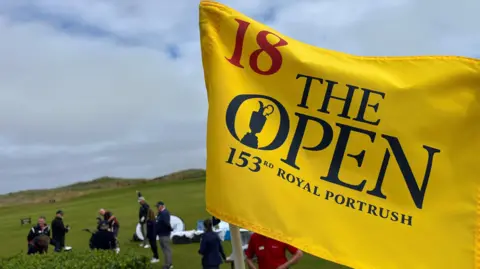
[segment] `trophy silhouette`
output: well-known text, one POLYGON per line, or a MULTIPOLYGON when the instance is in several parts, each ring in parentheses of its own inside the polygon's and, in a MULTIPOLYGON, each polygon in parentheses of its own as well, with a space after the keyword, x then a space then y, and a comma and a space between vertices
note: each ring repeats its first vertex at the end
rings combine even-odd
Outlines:
POLYGON ((257 134, 261 132, 267 120, 267 116, 271 115, 274 111, 274 107, 271 105, 264 106, 263 102, 259 101, 260 107, 258 111, 253 111, 251 115, 249 126, 250 132, 246 133, 244 137, 242 138, 241 143, 250 147, 254 148, 258 148, 258 139, 257 134), (271 111, 266 113, 264 112, 268 109, 271 109, 271 111))

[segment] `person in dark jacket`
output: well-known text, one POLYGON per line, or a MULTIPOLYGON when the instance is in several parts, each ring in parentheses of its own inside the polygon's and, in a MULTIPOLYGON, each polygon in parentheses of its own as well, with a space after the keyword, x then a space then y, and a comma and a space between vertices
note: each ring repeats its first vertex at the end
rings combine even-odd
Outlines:
POLYGON ((38 248, 36 248, 35 243, 34 241, 37 236, 43 235, 50 237, 51 234, 48 225, 46 225, 46 218, 42 216, 38 220, 37 225, 31 228, 27 237, 28 246, 28 250, 27 254, 32 255, 30 254, 34 254, 38 252, 38 248))
POLYGON ((56 216, 52 222, 51 226, 52 232, 52 243, 55 247, 54 251, 59 252, 65 248, 65 236, 66 234, 69 230, 69 225, 65 226, 63 220, 63 216, 64 214, 62 210, 58 210, 56 213, 56 216))
POLYGON ((148 211, 146 223, 146 229, 147 227, 146 236, 150 244, 153 255, 153 257, 151 261, 151 263, 157 263, 159 262, 159 258, 157 244, 156 240, 157 236, 156 225, 156 218, 155 214, 153 210, 149 208, 148 211))
POLYGON ((138 199, 139 205, 140 203, 139 214, 139 222, 141 226, 141 230, 143 238, 143 242, 140 245, 140 247, 149 248, 148 239, 146 235, 146 224, 149 210, 149 206, 146 202, 144 197, 143 197, 139 191, 137 191, 138 199))
POLYGON ((161 248, 164 255, 164 265, 162 269, 169 269, 173 268, 172 259, 172 251, 170 245, 170 236, 173 229, 170 222, 170 214, 165 205, 164 202, 161 201, 157 203, 158 213, 156 220, 156 228, 157 234, 159 238, 161 248))
POLYGON ((106 221, 107 222, 109 226, 109 230, 113 233, 116 239, 116 252, 119 253, 120 251, 118 237, 119 228, 120 226, 116 216, 114 216, 112 212, 104 209, 100 209, 99 213, 104 217, 104 221, 106 221))
POLYGON ((100 209, 99 212, 101 216, 102 214, 104 221, 106 221, 108 223, 110 231, 112 231, 117 237, 119 229, 120 226, 118 221, 116 217, 111 211, 103 209, 100 209))
POLYGON ((200 245, 199 254, 202 255, 202 263, 203 269, 219 269, 224 260, 226 260, 226 256, 223 249, 220 238, 213 230, 213 223, 211 219, 206 219, 204 222, 204 227, 205 231, 202 237, 200 245))
POLYGON ((114 233, 108 230, 109 226, 107 222, 104 222, 99 225, 100 229, 91 236, 90 241, 90 249, 110 250, 114 250, 116 247, 116 239, 114 233))

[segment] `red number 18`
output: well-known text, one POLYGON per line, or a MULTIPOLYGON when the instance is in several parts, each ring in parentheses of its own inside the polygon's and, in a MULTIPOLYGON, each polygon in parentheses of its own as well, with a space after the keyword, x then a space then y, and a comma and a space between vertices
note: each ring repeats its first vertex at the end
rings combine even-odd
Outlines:
MULTIPOLYGON (((280 47, 285 46, 289 43, 277 35, 268 31, 263 30, 258 33, 256 39, 259 49, 255 50, 250 56, 249 63, 251 68, 257 73, 263 75, 271 75, 279 71, 283 62, 282 55, 277 48, 280 47), (258 63, 258 58, 263 51, 268 54, 271 60, 271 65, 269 69, 264 71, 259 68, 258 63), (269 43, 267 36, 270 35, 276 36, 280 40, 274 44, 269 43)), ((244 68, 244 66, 240 63, 243 51, 244 40, 248 26, 250 25, 250 23, 239 19, 235 19, 239 25, 236 35, 235 48, 232 57, 230 58, 225 57, 230 63, 240 68, 244 68)))

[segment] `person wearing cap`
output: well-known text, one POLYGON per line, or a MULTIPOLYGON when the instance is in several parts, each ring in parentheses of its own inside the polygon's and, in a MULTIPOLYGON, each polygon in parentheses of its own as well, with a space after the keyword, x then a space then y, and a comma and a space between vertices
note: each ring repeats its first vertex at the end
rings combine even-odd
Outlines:
POLYGON ((164 265, 161 269, 169 269, 173 268, 172 259, 172 251, 170 245, 170 236, 173 229, 170 222, 170 214, 165 205, 164 202, 161 201, 157 203, 158 212, 156 220, 156 226, 157 234, 159 238, 160 246, 164 255, 164 265))
POLYGON ((137 191, 138 199, 139 205, 140 203, 139 214, 139 222, 141 226, 141 232, 143 237, 143 241, 140 245, 140 247, 149 248, 149 241, 147 237, 146 228, 146 223, 148 216, 149 209, 149 205, 146 203, 145 199, 139 191, 137 191))
POLYGON ((66 234, 69 230, 69 225, 65 226, 63 220, 64 213, 61 209, 56 212, 56 216, 53 220, 51 224, 52 234, 52 242, 51 242, 55 247, 54 252, 58 252, 62 251, 65 247, 65 236, 66 234))
POLYGON ((109 231, 109 226, 108 222, 104 221, 102 221, 98 227, 99 229, 98 231, 94 233, 90 239, 90 248, 93 249, 110 250, 114 250, 116 247, 116 240, 115 236, 113 232, 109 231))

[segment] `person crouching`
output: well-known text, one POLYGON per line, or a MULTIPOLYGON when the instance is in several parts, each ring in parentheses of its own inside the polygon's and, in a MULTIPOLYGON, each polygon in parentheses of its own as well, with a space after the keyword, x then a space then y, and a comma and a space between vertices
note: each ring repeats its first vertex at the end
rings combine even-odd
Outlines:
POLYGON ((110 211, 106 210, 102 208, 102 209, 99 210, 100 215, 102 215, 104 219, 108 224, 109 226, 109 230, 114 233, 114 235, 116 239, 116 248, 115 250, 118 254, 120 251, 119 241, 118 238, 118 234, 120 226, 118 221, 115 215, 110 211))
MULTIPOLYGON (((38 220, 37 225, 33 227, 32 227, 27 236, 28 247, 28 251, 27 254, 31 255, 39 252, 38 244, 39 236, 43 235, 49 238, 50 238, 50 230, 47 224, 46 225, 46 221, 45 217, 41 216, 38 220)), ((44 238, 46 237, 41 237, 44 238)))
POLYGON ((93 234, 90 240, 90 249, 110 250, 114 250, 116 247, 116 240, 115 236, 113 232, 109 231, 109 226, 107 222, 103 222, 98 226, 99 230, 93 234))

